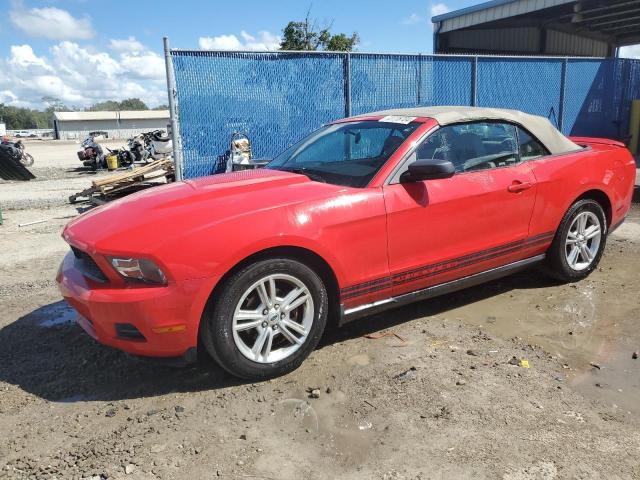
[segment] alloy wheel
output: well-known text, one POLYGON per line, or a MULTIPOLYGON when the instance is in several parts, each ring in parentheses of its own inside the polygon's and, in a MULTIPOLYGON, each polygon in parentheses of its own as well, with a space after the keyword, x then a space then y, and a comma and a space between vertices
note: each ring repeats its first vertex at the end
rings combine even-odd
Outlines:
POLYGON ((597 256, 602 236, 602 228, 601 223, 597 215, 590 211, 583 211, 576 216, 569 228, 565 242, 565 254, 568 265, 574 270, 579 271, 583 270, 589 267, 597 256))
POLYGON ((260 279, 245 290, 235 308, 232 325, 234 342, 239 351, 247 358, 258 363, 270 363, 282 360, 290 356, 304 344, 311 330, 314 318, 314 304, 309 288, 299 279, 289 274, 271 274, 260 279))

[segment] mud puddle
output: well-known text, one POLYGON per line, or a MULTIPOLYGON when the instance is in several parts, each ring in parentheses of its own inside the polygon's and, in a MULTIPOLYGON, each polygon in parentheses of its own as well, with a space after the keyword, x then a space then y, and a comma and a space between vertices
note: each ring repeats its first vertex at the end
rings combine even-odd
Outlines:
MULTIPOLYGON (((558 382, 566 383, 589 398, 597 399, 625 412, 640 413, 640 359, 632 359, 633 353, 640 350, 640 301, 638 295, 640 288, 640 244, 633 234, 640 228, 640 222, 635 215, 622 228, 611 236, 599 268, 586 279, 575 284, 559 285, 548 279, 542 272, 529 271, 480 287, 472 294, 482 298, 474 302, 448 311, 447 316, 473 326, 481 327, 491 334, 505 338, 520 337, 527 343, 540 346, 563 362, 565 368, 556 375, 558 382)), ((531 368, 535 368, 535 362, 531 362, 531 368)))

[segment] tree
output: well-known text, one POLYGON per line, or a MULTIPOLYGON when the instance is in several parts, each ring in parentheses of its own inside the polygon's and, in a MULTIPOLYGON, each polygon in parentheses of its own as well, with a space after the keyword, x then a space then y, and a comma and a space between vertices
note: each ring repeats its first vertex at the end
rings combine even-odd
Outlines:
POLYGON ((42 100, 47 106, 46 111, 50 112, 59 111, 68 111, 69 109, 62 102, 59 98, 50 96, 42 96, 42 100))
POLYGON ((143 101, 138 98, 130 98, 124 100, 120 102, 120 110, 148 110, 147 105, 143 101))
POLYGON ((48 128, 50 115, 49 113, 31 109, 9 106, 0 103, 0 120, 6 123, 7 129, 12 130, 32 129, 43 128, 48 128))
POLYGON ((92 105, 92 106, 88 107, 87 111, 116 111, 120 110, 120 106, 119 102, 111 100, 99 102, 92 105))
POLYGON ((109 111, 132 110, 148 110, 147 105, 143 101, 138 98, 130 98, 124 100, 120 102, 112 100, 107 101, 99 102, 91 106, 86 109, 88 111, 109 111))
POLYGON ((344 33, 337 34, 332 36, 327 43, 327 50, 332 51, 352 51, 359 42, 359 38, 358 34, 354 32, 349 38, 344 33))
POLYGON ((283 30, 283 39, 280 44, 281 50, 312 51, 318 50, 339 51, 351 51, 356 47, 359 42, 359 38, 358 34, 354 32, 350 37, 343 33, 331 35, 331 25, 321 28, 318 26, 316 21, 310 21, 310 9, 303 21, 290 21, 283 30))

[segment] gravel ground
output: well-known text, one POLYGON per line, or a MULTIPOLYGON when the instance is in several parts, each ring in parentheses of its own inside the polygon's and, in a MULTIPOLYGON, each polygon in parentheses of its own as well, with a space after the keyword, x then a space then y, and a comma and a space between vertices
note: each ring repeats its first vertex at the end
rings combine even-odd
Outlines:
POLYGON ((66 197, 89 179, 74 170, 76 145, 47 145, 35 154, 38 180, 26 183, 0 183, 0 200, 5 221, 0 233, 0 478, 180 479, 184 478, 321 479, 436 479, 446 478, 559 479, 640 478, 640 359, 634 360, 631 353, 640 349, 638 289, 640 260, 640 208, 634 207, 627 223, 611 236, 600 268, 584 281, 571 285, 557 285, 535 270, 461 292, 364 319, 339 330, 328 330, 321 345, 297 372, 264 383, 246 384, 231 378, 209 363, 186 369, 175 369, 134 358, 94 343, 74 322, 74 314, 60 299, 53 280, 59 263, 67 248, 59 234, 64 224, 82 208, 65 204, 66 197), (47 221, 22 228, 18 224, 42 219, 47 221))

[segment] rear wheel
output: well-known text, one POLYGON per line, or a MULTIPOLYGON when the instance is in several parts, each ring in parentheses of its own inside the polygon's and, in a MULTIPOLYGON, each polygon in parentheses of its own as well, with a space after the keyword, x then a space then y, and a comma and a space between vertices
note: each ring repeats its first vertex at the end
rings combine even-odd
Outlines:
POLYGON ((220 366, 232 374, 243 379, 258 380, 282 375, 296 369, 317 345, 326 325, 328 302, 326 289, 320 277, 306 265, 292 259, 268 259, 246 266, 226 280, 220 292, 209 304, 203 316, 202 340, 207 350, 220 366))
POLYGON ((574 203, 564 216, 551 246, 547 254, 549 266, 553 275, 564 281, 575 281, 585 278, 597 267, 603 252, 606 243, 607 225, 604 211, 598 202, 589 199, 585 199, 574 203))

